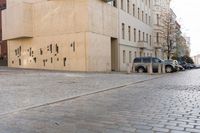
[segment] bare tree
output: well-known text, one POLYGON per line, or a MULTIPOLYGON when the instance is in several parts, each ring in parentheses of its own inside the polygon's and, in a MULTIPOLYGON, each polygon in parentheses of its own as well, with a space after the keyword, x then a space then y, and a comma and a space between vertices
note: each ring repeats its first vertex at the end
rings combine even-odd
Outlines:
POLYGON ((162 28, 161 32, 160 33, 161 35, 160 36, 162 39, 162 46, 163 44, 162 48, 165 55, 166 53, 167 59, 170 59, 173 54, 174 54, 176 46, 177 31, 176 26, 176 16, 172 10, 171 9, 167 11, 166 10, 162 11, 161 15, 160 16, 160 24, 162 28))

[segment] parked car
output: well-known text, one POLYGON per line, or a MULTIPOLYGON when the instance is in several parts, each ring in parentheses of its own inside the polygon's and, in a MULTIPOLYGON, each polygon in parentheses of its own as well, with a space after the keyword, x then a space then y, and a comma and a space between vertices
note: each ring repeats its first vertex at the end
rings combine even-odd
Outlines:
POLYGON ((190 69, 194 69, 196 67, 195 64, 190 64, 189 62, 190 69))
POLYGON ((177 60, 173 60, 174 63, 176 68, 176 71, 180 71, 180 69, 179 64, 177 60))
POLYGON ((173 60, 176 66, 177 71, 184 71, 186 69, 182 67, 177 60, 173 60))
POLYGON ((169 73, 175 72, 178 71, 178 65, 177 65, 175 60, 164 60, 166 72, 169 73))
POLYGON ((196 65, 195 69, 200 69, 200 65, 196 65))
POLYGON ((184 62, 180 62, 180 64, 183 68, 188 69, 192 69, 196 67, 194 64, 192 64, 184 62))
POLYGON ((190 66, 185 62, 179 62, 180 65, 185 69, 190 69, 190 66))
POLYGON ((178 65, 179 71, 185 71, 185 68, 180 65, 179 63, 178 65))
POLYGON ((160 64, 161 64, 164 62, 160 59, 155 57, 139 57, 135 58, 133 62, 135 67, 135 71, 136 71, 140 73, 147 72, 148 68, 148 64, 152 63, 152 66, 153 72, 158 72, 159 63, 160 64))

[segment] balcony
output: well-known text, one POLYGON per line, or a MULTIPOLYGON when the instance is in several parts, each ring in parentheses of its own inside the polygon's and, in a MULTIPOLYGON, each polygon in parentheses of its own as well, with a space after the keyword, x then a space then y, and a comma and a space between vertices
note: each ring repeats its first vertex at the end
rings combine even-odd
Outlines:
POLYGON ((138 45, 137 46, 142 49, 144 49, 148 47, 148 43, 145 41, 138 41, 138 45))
POLYGON ((162 44, 159 42, 155 42, 154 44, 154 48, 159 49, 163 48, 162 47, 162 44))

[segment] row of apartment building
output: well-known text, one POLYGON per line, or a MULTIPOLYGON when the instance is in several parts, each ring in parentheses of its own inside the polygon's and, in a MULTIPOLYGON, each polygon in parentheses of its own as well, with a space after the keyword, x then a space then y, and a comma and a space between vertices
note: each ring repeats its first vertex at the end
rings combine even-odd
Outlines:
MULTIPOLYGON (((58 0, 7 0, 7 9, 3 11, 2 15, 3 39, 7 40, 8 48, 8 66, 13 67, 60 70, 75 71, 122 71, 126 70, 127 64, 132 62, 135 57, 144 56, 153 56, 161 58, 167 58, 166 54, 163 48, 164 43, 166 42, 163 36, 164 29, 162 19, 164 13, 169 12, 171 15, 173 12, 170 8, 170 0, 58 0)), ((174 13, 172 16, 174 25, 176 21, 176 17, 174 13)))

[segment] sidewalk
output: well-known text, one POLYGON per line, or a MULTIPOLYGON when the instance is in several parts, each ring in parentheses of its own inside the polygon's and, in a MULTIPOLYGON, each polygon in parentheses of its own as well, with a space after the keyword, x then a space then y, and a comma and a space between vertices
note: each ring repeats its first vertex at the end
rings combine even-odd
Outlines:
POLYGON ((109 74, 97 73, 83 73, 61 72, 46 71, 36 70, 12 69, 11 68, 1 67, 0 70, 0 107, 1 105, 0 111, 0 115, 38 106, 41 106, 45 104, 48 104, 73 98, 100 92, 112 89, 116 89, 123 86, 156 78, 161 77, 160 75, 135 74, 131 74, 113 73, 109 74))

